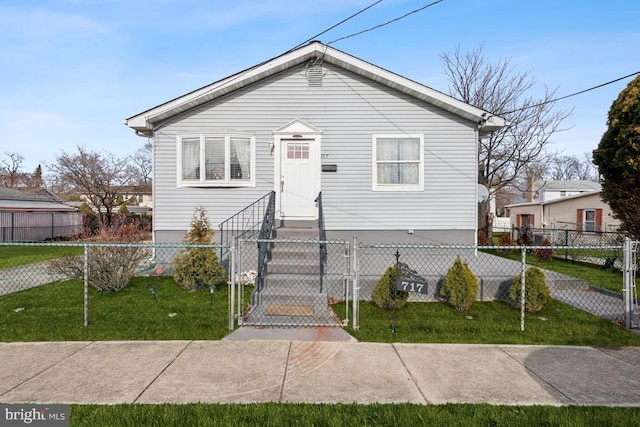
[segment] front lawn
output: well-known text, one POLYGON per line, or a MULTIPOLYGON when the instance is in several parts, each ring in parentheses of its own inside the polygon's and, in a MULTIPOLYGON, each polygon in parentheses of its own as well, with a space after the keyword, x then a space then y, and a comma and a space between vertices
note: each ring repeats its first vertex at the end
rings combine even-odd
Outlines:
POLYGON ((80 255, 84 252, 82 246, 56 245, 23 245, 17 246, 0 244, 0 269, 4 269, 29 264, 45 261, 65 256, 80 255))
POLYGON ((171 277, 164 277, 159 280, 154 277, 136 277, 123 289, 117 292, 99 292, 89 288, 89 325, 84 327, 83 284, 76 280, 50 284, 0 297, 0 341, 59 341, 106 340, 217 340, 228 334, 228 291, 226 285, 216 289, 212 299, 209 292, 188 292, 177 285, 171 277), (156 287, 156 302, 149 290, 150 285, 156 287))
MULTIPOLYGON (((394 311, 382 309, 369 302, 360 302, 360 330, 354 330, 349 327, 345 329, 358 340, 370 342, 501 344, 613 346, 640 346, 640 337, 616 324, 578 309, 551 299, 539 313, 525 313, 525 332, 520 331, 520 312, 503 302, 477 302, 467 311, 457 311, 445 303, 434 302, 428 303, 410 303, 395 313, 395 334, 392 329, 394 311)), ((341 302, 336 308, 340 312, 344 306, 341 302)))

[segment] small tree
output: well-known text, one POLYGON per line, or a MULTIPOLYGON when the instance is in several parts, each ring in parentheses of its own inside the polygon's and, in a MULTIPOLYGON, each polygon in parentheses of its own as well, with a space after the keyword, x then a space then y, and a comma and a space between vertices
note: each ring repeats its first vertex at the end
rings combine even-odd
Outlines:
MULTIPOLYGON (((120 221, 113 223, 110 227, 100 229, 96 235, 90 237, 91 243, 97 244, 89 246, 88 277, 89 284, 98 291, 117 291, 122 289, 127 285, 138 269, 152 254, 146 248, 138 246, 101 246, 100 243, 134 243, 139 241, 143 236, 134 224, 123 225, 120 221)), ((73 256, 55 259, 49 262, 49 270, 55 274, 60 274, 80 280, 84 280, 84 257, 73 256)))
MULTIPOLYGON (((378 307, 386 309, 399 309, 405 306, 408 298, 409 293, 405 291, 400 291, 396 290, 398 267, 396 264, 387 269, 374 288, 372 300, 378 307)), ((403 269, 401 265, 401 272, 403 269)))
POLYGON ((511 246, 513 246, 513 239, 510 232, 507 232, 502 235, 499 240, 498 246, 502 248, 497 250, 499 253, 504 254, 510 254, 512 251, 511 246))
MULTIPOLYGON (((180 251, 173 261, 174 276, 174 280, 187 290, 193 291, 206 289, 210 286, 214 286, 225 281, 225 269, 219 262, 216 250, 211 247, 189 247, 180 251)), ((190 229, 182 242, 192 245, 208 245, 212 243, 215 234, 210 224, 204 208, 200 207, 195 210, 191 223, 190 229)))
POLYGON ((620 220, 623 229, 629 233, 632 238, 636 239, 640 238, 640 76, 636 76, 627 86, 613 103, 608 113, 607 129, 593 155, 593 161, 598 167, 599 172, 603 178, 601 195, 604 202, 608 203, 616 218, 620 220))
POLYGON ((463 263, 458 256, 444 278, 440 291, 440 295, 446 299, 456 310, 464 311, 469 309, 476 300, 479 286, 478 280, 469 267, 467 263, 463 263))
POLYGON ((553 259, 553 250, 551 247, 551 243, 548 238, 544 238, 540 243, 539 246, 543 246, 536 249, 534 252, 540 262, 547 262, 553 259))
MULTIPOLYGON (((525 271, 525 310, 529 312, 537 312, 541 310, 548 300, 550 291, 546 284, 544 273, 539 269, 535 267, 531 267, 525 271)), ((512 304, 516 308, 521 308, 521 290, 522 286, 521 281, 521 273, 513 279, 509 292, 512 304)))

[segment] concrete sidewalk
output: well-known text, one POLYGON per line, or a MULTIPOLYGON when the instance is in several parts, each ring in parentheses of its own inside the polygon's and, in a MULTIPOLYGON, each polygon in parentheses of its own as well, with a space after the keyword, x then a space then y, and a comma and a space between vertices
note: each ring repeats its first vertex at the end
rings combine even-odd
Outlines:
POLYGON ((263 339, 228 339, 216 341, 61 342, 37 343, 0 343, 0 403, 77 403, 96 404, 141 403, 147 404, 200 402, 211 403, 290 402, 326 403, 384 403, 407 402, 421 404, 461 403, 572 405, 640 406, 640 347, 610 348, 541 346, 430 344, 391 344, 369 343, 333 339, 329 341, 305 340, 263 339))

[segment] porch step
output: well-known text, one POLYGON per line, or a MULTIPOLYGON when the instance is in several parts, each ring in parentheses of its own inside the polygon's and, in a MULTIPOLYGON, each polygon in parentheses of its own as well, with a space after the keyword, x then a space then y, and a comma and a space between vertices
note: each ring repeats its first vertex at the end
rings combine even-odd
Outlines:
POLYGON ((275 229, 275 235, 277 239, 305 240, 318 240, 319 236, 319 231, 317 227, 283 227, 275 229))

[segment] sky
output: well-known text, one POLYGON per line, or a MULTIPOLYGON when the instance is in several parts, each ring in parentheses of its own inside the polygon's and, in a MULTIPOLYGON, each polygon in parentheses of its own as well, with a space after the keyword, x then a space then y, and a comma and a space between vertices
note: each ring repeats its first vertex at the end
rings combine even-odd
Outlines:
MULTIPOLYGON (((124 119, 281 54, 311 38, 377 1, 373 0, 57 0, 0 0, 0 159, 6 159, 6 153, 16 153, 24 157, 22 170, 30 173, 41 163, 46 177, 47 167, 63 152, 73 153, 77 146, 122 157, 132 155, 147 142, 122 123, 124 119)), ((441 55, 459 48, 462 53, 481 48, 488 63, 508 59, 515 73, 527 73, 537 81, 530 94, 539 98, 546 88, 555 89, 557 96, 569 95, 640 71, 640 0, 445 0, 386 26, 340 41, 333 41, 383 23, 430 4, 433 0, 385 0, 316 39, 347 53, 445 93, 450 93, 441 55)), ((596 148, 606 128, 607 113, 612 103, 633 77, 557 102, 554 109, 573 112, 563 123, 565 130, 554 135, 550 149, 564 155, 580 156, 596 148)))

